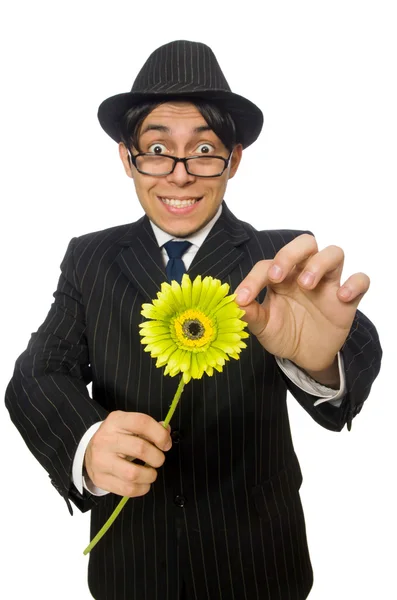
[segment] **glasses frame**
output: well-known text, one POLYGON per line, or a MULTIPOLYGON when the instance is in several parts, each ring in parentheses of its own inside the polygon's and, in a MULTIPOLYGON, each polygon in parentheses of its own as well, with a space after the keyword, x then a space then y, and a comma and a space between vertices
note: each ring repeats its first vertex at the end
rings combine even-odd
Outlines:
POLYGON ((134 156, 128 148, 127 150, 130 161, 134 166, 138 172, 144 175, 148 175, 154 177, 164 177, 173 173, 175 169, 176 164, 180 162, 184 164, 187 173, 195 177, 208 178, 220 177, 225 171, 229 165, 233 150, 230 153, 227 159, 218 155, 196 155, 189 157, 182 158, 170 155, 150 153, 139 153, 134 156), (170 172, 159 174, 154 174, 143 171, 137 167, 136 159, 141 156, 161 156, 172 159, 175 162, 170 172), (213 175, 198 175, 189 171, 188 166, 189 160, 196 159, 198 158, 214 158, 221 159, 224 163, 224 168, 220 173, 213 175))

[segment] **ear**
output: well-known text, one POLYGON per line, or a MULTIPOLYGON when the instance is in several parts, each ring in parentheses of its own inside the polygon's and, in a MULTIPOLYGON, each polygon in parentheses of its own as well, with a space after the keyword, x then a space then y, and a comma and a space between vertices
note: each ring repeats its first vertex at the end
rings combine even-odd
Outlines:
POLYGON ((231 179, 236 173, 238 169, 240 162, 242 158, 242 153, 243 149, 241 144, 237 144, 233 150, 233 153, 231 159, 229 171, 229 179, 231 179))
POLYGON ((132 171, 132 169, 127 149, 124 143, 120 142, 119 145, 119 155, 124 167, 124 169, 128 177, 133 178, 132 171))

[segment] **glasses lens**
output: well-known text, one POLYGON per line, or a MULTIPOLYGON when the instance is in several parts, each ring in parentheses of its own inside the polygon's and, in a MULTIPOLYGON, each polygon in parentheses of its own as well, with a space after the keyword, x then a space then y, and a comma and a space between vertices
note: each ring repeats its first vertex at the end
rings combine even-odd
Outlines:
POLYGON ((225 167, 225 163, 223 159, 209 156, 203 157, 196 157, 188 159, 187 164, 188 171, 193 175, 202 176, 215 176, 220 175, 223 171, 225 167))
POLYGON ((144 173, 152 175, 165 175, 171 172, 174 165, 174 161, 169 157, 161 155, 152 155, 148 156, 136 156, 136 165, 138 170, 144 173))

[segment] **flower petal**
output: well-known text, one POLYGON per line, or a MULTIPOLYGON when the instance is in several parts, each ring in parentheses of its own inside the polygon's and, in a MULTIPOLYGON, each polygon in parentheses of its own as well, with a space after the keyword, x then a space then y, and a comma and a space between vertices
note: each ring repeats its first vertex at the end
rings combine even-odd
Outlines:
POLYGON ((170 333, 170 329, 169 326, 160 326, 162 327, 146 328, 142 328, 140 332, 141 335, 162 335, 165 333, 170 333))
POLYGON ((215 309, 214 314, 216 318, 219 322, 226 319, 235 318, 239 318, 244 315, 240 313, 242 313, 235 303, 228 303, 219 309, 215 309))
POLYGON ((221 301, 226 295, 229 290, 229 284, 225 283, 223 285, 219 286, 219 287, 214 294, 205 308, 206 311, 211 312, 212 312, 213 308, 216 308, 221 301))
POLYGON ((197 360, 196 353, 192 353, 191 358, 191 372, 192 378, 197 379, 199 378, 199 371, 200 373, 199 366, 197 360))
POLYGON ((202 287, 202 280, 200 275, 198 275, 194 280, 192 286, 192 307, 197 307, 199 303, 202 287))
POLYGON ((198 307, 204 306, 206 301, 208 291, 209 291, 213 278, 208 276, 203 279, 201 289, 200 298, 198 303, 197 306, 198 307))
POLYGON ((241 339, 240 332, 236 333, 221 333, 219 334, 217 339, 224 342, 228 342, 232 344, 240 342, 241 339))
POLYGON ((187 351, 185 351, 183 356, 180 361, 180 369, 183 373, 190 370, 191 360, 191 352, 187 351))
POLYGON ((218 327, 219 331, 240 331, 248 326, 246 322, 240 320, 240 319, 234 317, 228 319, 218 320, 218 327))
POLYGON ((190 279, 188 275, 184 274, 182 278, 181 287, 183 298, 184 303, 187 308, 190 308, 192 305, 192 284, 190 279))
POLYGON ((144 321, 138 324, 139 328, 150 328, 154 327, 161 326, 163 325, 165 321, 161 320, 153 320, 149 321, 144 321))
POLYGON ((223 370, 223 365, 215 365, 214 368, 215 369, 219 372, 222 372, 223 370))
POLYGON ((175 300, 180 308, 185 308, 184 301, 182 290, 180 285, 177 281, 173 280, 171 283, 171 287, 173 296, 175 300))
POLYGON ((208 289, 204 298, 200 300, 200 305, 203 311, 208 311, 208 307, 212 301, 217 295, 221 284, 220 280, 209 277, 208 279, 210 280, 208 289))
POLYGON ((166 334, 164 334, 160 336, 151 336, 149 335, 142 338, 141 343, 144 344, 154 344, 159 341, 167 340, 171 339, 170 338, 169 332, 166 334))
POLYGON ((210 365, 214 367, 217 365, 224 365, 226 360, 228 360, 228 355, 222 350, 215 348, 212 346, 206 350, 207 357, 207 360, 210 365))
POLYGON ((141 314, 147 318, 153 318, 153 319, 157 318, 157 313, 156 308, 151 304, 147 304, 147 303, 142 305, 142 309, 141 314))
POLYGON ((199 377, 201 378, 203 375, 208 366, 206 359, 205 353, 199 352, 195 354, 197 361, 199 369, 199 377))
POLYGON ((148 344, 144 349, 145 352, 150 352, 153 357, 159 357, 167 352, 171 349, 176 350, 177 347, 172 339, 164 340, 157 342, 153 342, 152 344, 148 344))
POLYGON ((224 342, 218 339, 214 341, 212 345, 214 348, 218 348, 224 351, 225 353, 230 354, 235 353, 236 349, 233 344, 227 343, 229 342, 224 342))
POLYGON ((183 380, 185 384, 189 383, 189 382, 191 379, 191 375, 190 371, 185 371, 187 372, 183 372, 183 380))

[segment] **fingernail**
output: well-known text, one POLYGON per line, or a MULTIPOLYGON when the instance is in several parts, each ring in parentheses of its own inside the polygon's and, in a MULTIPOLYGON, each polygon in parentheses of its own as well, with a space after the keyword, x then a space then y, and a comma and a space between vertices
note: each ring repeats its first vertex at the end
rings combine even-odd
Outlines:
POLYGON ((237 291, 237 295, 236 300, 238 304, 243 304, 247 302, 250 296, 250 290, 247 288, 241 288, 241 289, 237 291))
POLYGON ((302 284, 306 286, 309 286, 313 284, 315 277, 313 273, 306 271, 301 275, 299 279, 302 284))
POLYGON ((350 298, 352 293, 350 289, 346 287, 342 287, 339 291, 339 295, 344 299, 346 299, 346 300, 350 298))
POLYGON ((269 272, 269 276, 273 279, 280 279, 282 275, 282 269, 277 265, 273 265, 270 270, 269 272))

